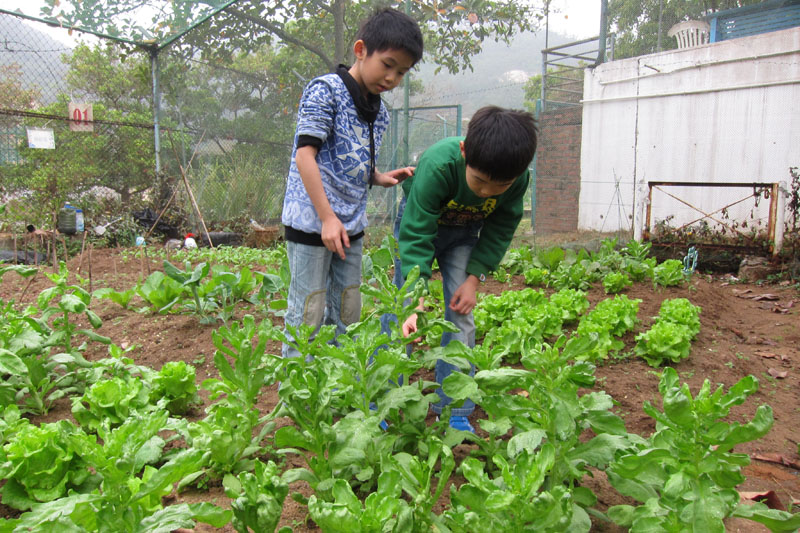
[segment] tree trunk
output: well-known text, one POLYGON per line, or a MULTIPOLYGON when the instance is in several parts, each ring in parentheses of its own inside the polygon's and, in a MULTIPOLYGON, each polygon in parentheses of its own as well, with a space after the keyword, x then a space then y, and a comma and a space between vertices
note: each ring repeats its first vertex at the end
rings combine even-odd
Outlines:
POLYGON ((344 22, 347 0, 334 0, 332 7, 334 18, 334 67, 345 62, 346 46, 344 40, 345 26, 344 22))

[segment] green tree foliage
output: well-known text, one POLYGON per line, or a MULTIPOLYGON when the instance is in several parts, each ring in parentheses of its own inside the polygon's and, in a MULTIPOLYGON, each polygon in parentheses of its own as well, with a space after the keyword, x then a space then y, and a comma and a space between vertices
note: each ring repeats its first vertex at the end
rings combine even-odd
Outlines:
MULTIPOLYGON (((334 0, 327 2, 304 0, 265 2, 258 0, 241 0, 213 17, 201 28, 186 36, 187 41, 198 45, 204 42, 207 52, 231 55, 233 50, 250 50, 261 45, 277 43, 307 52, 314 57, 315 71, 330 71, 338 64, 347 60, 350 45, 359 23, 380 6, 388 5, 404 9, 405 1, 362 0, 334 0)), ((421 23, 426 42, 426 58, 454 73, 470 66, 470 57, 480 51, 483 41, 489 37, 508 42, 515 33, 534 29, 543 16, 539 3, 508 0, 414 0, 409 3, 410 14, 421 23)), ((165 13, 161 2, 153 0, 102 0, 90 2, 79 0, 46 0, 42 13, 65 24, 84 27, 111 35, 124 35, 139 41, 167 36, 169 29, 186 27, 220 2, 177 0, 171 3, 171 11, 165 13), (152 27, 146 29, 133 15, 137 12, 155 12, 152 27)))
MULTIPOLYGON (((27 110, 32 108, 39 97, 40 93, 37 89, 24 88, 22 81, 22 72, 20 67, 17 63, 12 63, 7 65, 0 65, 0 109, 19 110, 27 110)), ((16 123, 17 119, 8 115, 0 115, 0 129, 16 123)))
POLYGON ((712 12, 758 3, 762 0, 608 0, 608 19, 611 30, 616 33, 615 52, 615 59, 631 57, 657 52, 660 32, 661 50, 677 48, 676 39, 667 37, 667 32, 671 26, 681 21, 698 19, 712 12))

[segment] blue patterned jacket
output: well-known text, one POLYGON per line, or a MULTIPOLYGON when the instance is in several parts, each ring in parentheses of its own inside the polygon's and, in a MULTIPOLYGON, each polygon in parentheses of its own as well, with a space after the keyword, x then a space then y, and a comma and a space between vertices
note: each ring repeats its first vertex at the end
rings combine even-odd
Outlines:
MULTIPOLYGON (((321 233, 321 221, 304 187, 296 165, 297 140, 300 135, 307 135, 322 139, 322 144, 316 158, 320 171, 325 192, 333 210, 341 221, 350 236, 363 231, 367 225, 366 208, 368 192, 370 157, 369 125, 359 117, 353 99, 341 78, 334 73, 313 79, 306 87, 299 105, 297 123, 282 215, 282 224, 304 232, 317 234, 321 233)), ((381 103, 380 111, 374 125, 374 136, 376 157, 390 117, 385 105, 381 103)))

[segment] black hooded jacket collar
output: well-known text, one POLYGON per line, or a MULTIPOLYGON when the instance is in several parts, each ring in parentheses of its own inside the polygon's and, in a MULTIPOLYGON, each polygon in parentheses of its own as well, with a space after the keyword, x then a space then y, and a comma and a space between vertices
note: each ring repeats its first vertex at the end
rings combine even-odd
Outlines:
POLYGON ((345 65, 340 64, 335 72, 340 76, 353 100, 358 114, 360 118, 369 124, 373 124, 377 118, 380 111, 381 99, 379 95, 369 93, 364 96, 357 81, 349 74, 349 68, 345 65))

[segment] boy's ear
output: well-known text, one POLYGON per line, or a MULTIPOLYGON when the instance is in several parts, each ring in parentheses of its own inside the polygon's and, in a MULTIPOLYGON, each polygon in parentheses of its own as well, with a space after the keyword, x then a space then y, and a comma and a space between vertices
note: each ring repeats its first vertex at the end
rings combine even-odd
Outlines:
POLYGON ((357 60, 362 60, 368 55, 366 46, 363 40, 360 39, 354 42, 353 49, 354 55, 357 60))
POLYGON ((465 145, 463 140, 459 142, 461 155, 465 158, 465 145))

